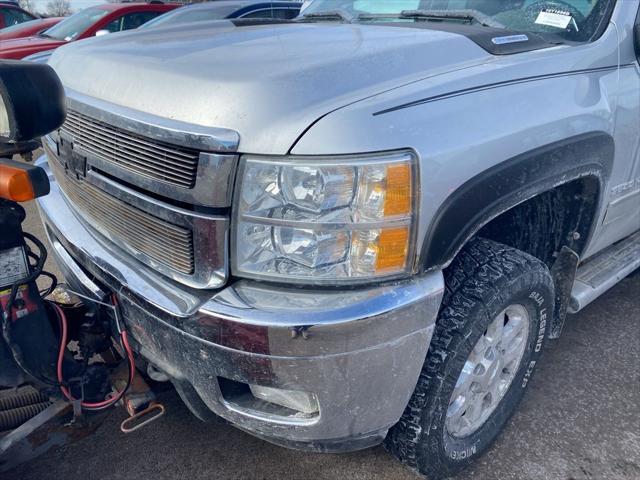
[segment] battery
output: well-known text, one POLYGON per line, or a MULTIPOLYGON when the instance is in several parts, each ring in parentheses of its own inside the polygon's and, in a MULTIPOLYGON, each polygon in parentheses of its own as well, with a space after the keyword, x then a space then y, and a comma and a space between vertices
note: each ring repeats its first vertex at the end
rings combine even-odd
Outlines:
POLYGON ((32 268, 29 264, 22 226, 25 216, 25 210, 17 203, 0 199, 0 229, 3 233, 0 237, 0 313, 2 335, 0 335, 0 386, 15 386, 23 383, 29 372, 41 378, 55 378, 55 370, 58 342, 35 280, 28 280, 32 268), (3 318, 8 306, 13 288, 15 288, 15 295, 7 319, 3 318), (27 371, 23 371, 18 365, 24 365, 27 371), (20 357, 18 362, 14 361, 17 353, 20 357))

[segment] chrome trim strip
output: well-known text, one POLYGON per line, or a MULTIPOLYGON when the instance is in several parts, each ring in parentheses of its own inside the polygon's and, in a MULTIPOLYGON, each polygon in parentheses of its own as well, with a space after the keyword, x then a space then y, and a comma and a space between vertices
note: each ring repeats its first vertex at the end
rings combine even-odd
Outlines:
POLYGON ((247 402, 246 406, 237 401, 228 401, 222 397, 221 402, 230 412, 241 415, 245 418, 274 425, 281 425, 286 427, 307 426, 311 427, 320 421, 320 415, 317 413, 308 417, 302 416, 298 417, 261 411, 251 407, 251 401, 247 402))
MULTIPOLYGON (((199 158, 198 169, 196 175, 196 185, 191 194, 191 201, 198 204, 216 207, 231 207, 232 201, 233 185, 239 158, 237 155, 226 155, 201 152, 199 158)), ((179 191, 174 193, 174 198, 179 200, 182 198, 179 191)))
POLYGON ((237 152, 240 139, 238 132, 229 129, 201 126, 157 116, 87 96, 70 89, 66 89, 67 101, 69 107, 96 119, 123 129, 165 142, 183 146, 189 148, 212 152, 227 153, 237 152))

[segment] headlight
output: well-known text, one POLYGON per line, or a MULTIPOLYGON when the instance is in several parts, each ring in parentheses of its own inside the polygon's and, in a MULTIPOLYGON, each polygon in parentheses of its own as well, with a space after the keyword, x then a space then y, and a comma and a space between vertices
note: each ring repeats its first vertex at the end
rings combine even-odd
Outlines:
POLYGON ((281 159, 248 156, 242 159, 239 175, 240 182, 236 194, 237 207, 234 228, 234 247, 233 270, 236 275, 268 279, 285 279, 310 283, 344 283, 407 274, 413 267, 413 237, 416 196, 414 155, 408 151, 388 154, 328 158, 296 157, 281 159))

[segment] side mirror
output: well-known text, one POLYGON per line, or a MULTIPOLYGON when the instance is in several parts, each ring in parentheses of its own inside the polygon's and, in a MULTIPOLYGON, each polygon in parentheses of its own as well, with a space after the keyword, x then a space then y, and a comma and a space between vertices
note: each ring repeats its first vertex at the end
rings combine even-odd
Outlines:
POLYGON ((7 144, 17 144, 31 141, 59 128, 65 120, 66 113, 63 87, 58 77, 52 68, 46 64, 6 60, 0 63, 0 150, 7 144))
POLYGON ((95 36, 97 37, 106 35, 110 33, 110 31, 106 29, 103 29, 96 31, 95 36))

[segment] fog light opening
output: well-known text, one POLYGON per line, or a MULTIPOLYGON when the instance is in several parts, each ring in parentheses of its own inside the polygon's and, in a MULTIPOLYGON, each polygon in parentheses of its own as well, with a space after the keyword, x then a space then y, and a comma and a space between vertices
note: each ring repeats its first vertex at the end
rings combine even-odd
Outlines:
POLYGON ((250 384, 249 386, 251 393, 256 399, 281 406, 307 415, 318 414, 319 408, 317 397, 312 393, 268 387, 250 384))

